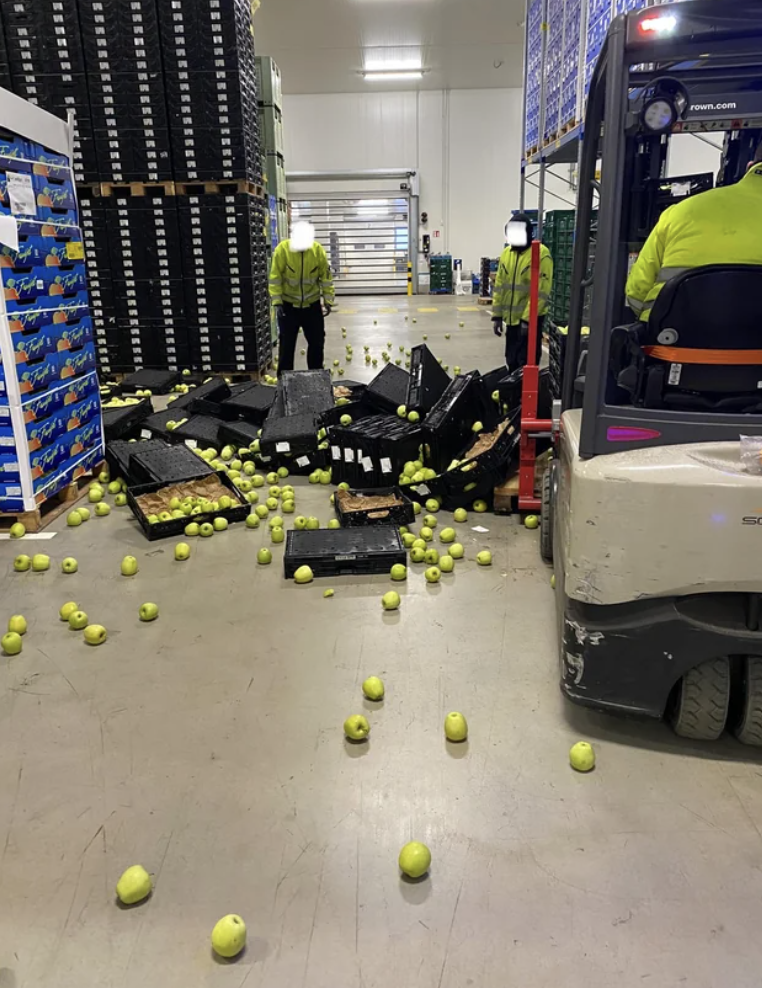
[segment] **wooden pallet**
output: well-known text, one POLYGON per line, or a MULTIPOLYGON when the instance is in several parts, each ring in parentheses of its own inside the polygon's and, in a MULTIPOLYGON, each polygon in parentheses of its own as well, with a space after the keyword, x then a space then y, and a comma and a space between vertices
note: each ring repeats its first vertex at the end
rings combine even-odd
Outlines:
POLYGON ((561 135, 564 135, 572 130, 578 126, 578 121, 574 120, 569 122, 562 126, 561 131, 561 135))
MULTIPOLYGON (((518 510, 519 486, 519 474, 518 469, 503 482, 494 489, 494 514, 505 515, 512 514, 518 510)), ((537 457, 535 465, 534 493, 537 498, 541 496, 543 478, 549 464, 551 455, 549 450, 537 457)))
POLYGON ((24 525, 28 533, 34 534, 39 532, 70 510, 73 503, 77 501, 86 493, 88 486, 92 480, 103 468, 102 464, 96 467, 92 473, 80 477, 58 493, 40 504, 37 508, 31 511, 14 514, 0 514, 0 532, 7 533, 14 523, 20 522, 24 525))
POLYGON ((221 181, 173 181, 151 182, 98 183, 92 187, 96 194, 105 198, 117 196, 130 197, 167 197, 211 194, 224 195, 247 194, 257 198, 264 198, 265 192, 263 186, 243 180, 225 180, 221 181))
POLYGON ((493 297, 488 297, 479 296, 477 302, 478 306, 492 306, 493 302, 493 297))

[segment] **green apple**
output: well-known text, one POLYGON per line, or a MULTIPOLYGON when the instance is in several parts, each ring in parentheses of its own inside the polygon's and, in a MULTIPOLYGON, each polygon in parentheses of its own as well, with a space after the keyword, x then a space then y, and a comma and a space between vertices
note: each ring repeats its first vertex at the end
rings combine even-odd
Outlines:
POLYGON ((312 582, 314 578, 313 572, 310 567, 305 565, 298 568, 295 573, 294 579, 297 584, 306 584, 312 582))
POLYGON ((190 546, 186 543, 178 543, 175 547, 175 561, 185 561, 190 558, 191 552, 190 546))
POLYGON ((268 524, 270 529, 279 528, 283 528, 284 526, 283 518, 277 515, 269 520, 268 524))
POLYGON ((83 506, 76 509, 79 513, 83 522, 85 522, 89 520, 91 516, 91 512, 89 508, 83 506))
POLYGON ((334 518, 329 520, 327 524, 327 528, 332 530, 336 530, 341 528, 341 524, 339 520, 334 518))
POLYGON ((70 575, 76 573, 78 569, 78 564, 76 559, 72 557, 66 557, 62 562, 61 567, 64 574, 70 575))
POLYGON ((282 544, 285 540, 285 530, 281 527, 276 527, 271 530, 271 540, 273 544, 282 544))
POLYGON ((149 896, 152 890, 152 880, 147 871, 140 865, 134 865, 125 870, 121 876, 116 886, 116 895, 124 905, 133 905, 143 900, 149 896))
POLYGON ((120 493, 122 485, 120 480, 116 480, 108 483, 108 492, 113 495, 120 493))
POLYGON ((525 517, 524 523, 525 527, 530 530, 534 530, 538 528, 540 523, 538 516, 534 515, 529 515, 525 517))
POLYGON ((289 514, 294 513, 295 509, 295 504, 294 500, 289 499, 282 502, 282 511, 289 514))
POLYGON ((31 569, 32 561, 30 557, 22 554, 17 556, 14 561, 14 570, 17 572, 25 572, 31 569))
POLYGON ((479 433, 483 431, 484 427, 482 421, 478 421, 473 424, 472 429, 472 433, 479 433))
POLYGON ((407 567, 402 564, 395 564, 391 569, 390 575, 392 580, 396 582, 402 582, 407 580, 407 567))
POLYGON ((220 919, 215 925, 212 931, 211 938, 212 946, 215 953, 224 958, 232 958, 240 954, 246 943, 246 926, 243 920, 239 915, 229 914, 220 919))
POLYGON ((91 504, 95 504, 101 502, 104 496, 104 493, 102 489, 98 488, 99 489, 92 489, 89 491, 88 498, 91 504))
POLYGON ((332 474, 330 469, 325 470, 320 471, 319 483, 322 485, 329 485, 331 482, 332 474))
POLYGON ((555 590, 556 586, 556 579, 555 574, 552 574, 550 579, 550 583, 551 589, 555 590))
POLYGON ((198 524, 194 522, 187 525, 184 530, 184 534, 188 537, 195 537, 199 536, 200 528, 198 524))
POLYGON ((247 529, 253 530, 254 529, 258 529, 260 525, 260 520, 256 514, 251 514, 246 517, 245 522, 247 529))
POLYGON ((139 616, 141 621, 146 622, 150 622, 156 620, 159 615, 159 610, 157 605, 151 602, 142 604, 139 610, 139 616))
POLYGON ((4 653, 9 656, 14 656, 21 653, 23 646, 22 637, 17 633, 13 632, 9 632, 4 635, 0 641, 0 645, 4 653))
POLYGON ((107 632, 104 626, 98 625, 89 625, 84 630, 84 639, 87 644, 93 646, 97 646, 103 644, 107 638, 107 632))
POLYGON ((407 532, 402 537, 403 544, 406 549, 410 549, 413 545, 416 540, 416 537, 413 533, 407 532))
POLYGON ((265 483, 265 478, 261 475, 255 474, 252 479, 252 484, 254 488, 259 488, 263 487, 265 483))
POLYGON ((269 485, 276 485, 279 478, 275 470, 268 473, 266 478, 269 485))
POLYGON ((437 566, 430 566, 425 572, 425 578, 428 583, 434 584, 440 582, 441 572, 437 566))
POLYGON ((230 464, 230 470, 239 472, 242 470, 243 464, 241 460, 236 458, 236 459, 232 460, 230 464))
POLYGON ((320 523, 318 519, 314 516, 310 516, 307 520, 306 525, 306 530, 318 530, 320 527, 320 523))
POLYGON ((23 538, 26 533, 26 528, 22 523, 18 522, 11 526, 9 534, 12 539, 18 539, 23 538))
POLYGON ((410 423, 415 424, 420 421, 420 414, 416 411, 410 411, 407 416, 407 418, 410 423))
POLYGON ((277 510, 279 505, 278 499, 274 497, 270 497, 265 502, 266 506, 269 511, 277 510))
POLYGON ((438 522, 436 517, 434 515, 426 514, 423 521, 424 525, 432 529, 436 527, 438 522))
POLYGON ((227 495, 223 495, 223 496, 219 498, 219 507, 223 510, 230 509, 234 503, 232 498, 227 495))
POLYGON ((208 523, 204 523, 200 525, 199 532, 200 537, 207 538, 213 536, 215 530, 212 524, 208 523))
POLYGON ((422 472, 423 472, 424 481, 431 480, 437 476, 436 471, 430 468, 424 468, 422 472))
POLYGON ((159 520, 162 522, 173 520, 173 513, 166 511, 159 513, 159 520))
POLYGON ((467 522, 468 518, 468 514, 465 508, 460 508, 456 509, 453 516, 456 523, 463 523, 467 522))
POLYGON ((400 595, 394 591, 390 591, 382 596, 382 608, 387 611, 396 610, 400 607, 401 601, 400 595))
POLYGON ((427 512, 434 513, 438 511, 440 507, 439 501, 434 498, 429 498, 425 503, 425 507, 427 512))
POLYGON ((350 490, 350 485, 346 482, 341 482, 338 486, 339 491, 340 490, 350 490))
POLYGON ((436 549, 433 548, 426 550, 424 560, 428 566, 432 566, 433 567, 438 565, 440 556, 439 557, 439 553, 436 549))
POLYGON ((404 420, 407 416, 407 409, 405 405, 400 405, 397 409, 397 416, 404 420))
POLYGON ((44 554, 35 554, 32 558, 32 570, 35 572, 44 572, 50 569, 50 557, 44 554))
POLYGON ((235 451, 234 447, 230 445, 226 445, 222 450, 220 454, 221 459, 226 462, 231 461, 235 455, 235 451))
POLYGON ((277 499, 281 496, 281 488, 276 485, 272 485, 269 490, 269 497, 277 499))
POLYGON ((459 543, 455 543, 450 546, 448 552, 451 557, 456 560, 464 558, 465 551, 463 545, 459 543))
POLYGON ((340 424, 346 427, 352 424, 353 418, 348 414, 343 414, 340 418, 340 424))
POLYGON ((83 630, 88 624, 89 619, 86 613, 78 609, 76 609, 69 614, 68 621, 69 625, 72 630, 83 630))
POLYGON ((444 544, 449 544, 454 542, 456 537, 456 533, 454 529, 449 527, 442 530, 440 534, 440 541, 444 544))
POLYGON ((60 608, 59 613, 60 620, 63 622, 68 622, 71 615, 79 609, 76 602, 67 602, 60 608))
POLYGON ((256 491, 246 492, 246 502, 251 505, 259 503, 259 495, 256 491))
POLYGON ((433 538, 433 530, 427 526, 423 526, 420 531, 420 538, 426 543, 431 542, 433 538))
POLYGON ((486 502, 482 500, 476 500, 473 505, 473 510, 478 513, 483 513, 488 510, 488 506, 486 502))
POLYGON ((452 573, 454 569, 454 559, 448 555, 443 555, 439 561, 439 567, 442 573, 452 573))
POLYGON ((270 550, 266 548, 259 549, 257 556, 257 562, 261 565, 269 565, 272 561, 272 554, 270 550))
POLYGON ((216 517, 213 522, 213 527, 216 532, 220 532, 228 530, 229 524, 228 519, 223 517, 216 517))
POLYGON ((245 479, 241 480, 236 480, 236 486, 238 487, 239 491, 245 494, 250 492, 252 486, 250 481, 245 479))
POLYGON ((419 548, 425 551, 427 547, 427 543, 424 539, 419 537, 420 538, 415 538, 412 544, 412 548, 416 549, 419 548))
POLYGON ((28 627, 26 619, 21 615, 13 615, 9 620, 7 630, 10 633, 15 633, 21 636, 26 634, 28 627))
POLYGON ((423 482, 425 478, 422 470, 418 470, 412 477, 412 484, 419 484, 423 482))
POLYGON ((468 735, 468 727, 466 719, 463 714, 456 712, 451 712, 445 717, 444 727, 446 738, 452 742, 462 742, 466 740, 468 735))
POLYGON ((250 477, 254 477, 256 470, 255 464, 251 461, 246 461, 243 466, 243 472, 246 476, 250 477))
POLYGON ((136 575, 139 568, 137 559, 133 556, 129 555, 124 557, 121 563, 121 574, 126 577, 130 577, 136 575))
POLYGON ((262 520, 266 519, 269 515, 269 507, 265 504, 260 504, 255 507, 255 512, 258 518, 262 520))
POLYGON ((413 504, 414 513, 416 516, 420 514, 422 510, 421 505, 417 502, 414 501, 413 504))
POLYGON ((570 764, 576 771, 583 772, 590 772, 595 766, 595 753, 593 747, 587 742, 581 741, 574 744, 570 750, 570 764))
POLYGON ((418 546, 414 546, 410 552, 410 558, 413 563, 422 563, 425 558, 425 550, 418 546))
POLYGON ((353 715, 347 718, 344 723, 344 732, 346 737, 353 741, 362 741, 366 740, 370 732, 370 725, 366 717, 359 715, 353 715))
POLYGON ((115 496, 114 502, 115 506, 120 507, 127 505, 127 497, 125 493, 120 493, 115 496))
POLYGON ((96 504, 95 511, 96 516, 101 517, 107 516, 110 514, 111 510, 110 506, 104 502, 96 504))
POLYGON ((152 525, 158 523, 159 519, 158 515, 154 514, 152 514, 147 517, 147 522, 152 525))
POLYGON ((79 511, 73 510, 68 514, 67 519, 67 527, 78 527, 82 525, 83 521, 79 511))
POLYGON ((289 476, 289 472, 288 467, 282 466, 277 469, 277 474, 280 479, 284 479, 289 476))
POLYGON ((366 679, 362 685, 362 690, 365 697, 373 701, 379 701, 383 699, 385 691, 384 684, 380 677, 372 676, 366 679))
POLYGON ((493 401, 498 404, 500 403, 500 394, 498 390, 494 390, 496 391, 493 391, 491 396, 493 401))
POLYGON ((483 550, 477 554, 477 563, 481 566, 490 566, 492 563, 492 556, 491 552, 487 550, 483 550))
POLYGON ((416 879, 420 878, 428 872, 431 864, 431 853, 428 847, 424 844, 416 841, 412 841, 403 846, 400 852, 398 861, 400 869, 409 878, 416 879))

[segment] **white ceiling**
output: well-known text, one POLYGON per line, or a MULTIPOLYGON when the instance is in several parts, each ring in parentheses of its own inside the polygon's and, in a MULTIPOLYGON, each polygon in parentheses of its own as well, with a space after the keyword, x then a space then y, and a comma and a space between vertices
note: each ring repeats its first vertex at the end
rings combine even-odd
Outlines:
POLYGON ((262 0, 254 18, 257 53, 272 56, 281 68, 284 94, 303 94, 376 90, 501 88, 522 86, 524 0, 262 0), (421 81, 367 83, 361 76, 362 69, 402 61, 423 66, 425 74, 421 81))

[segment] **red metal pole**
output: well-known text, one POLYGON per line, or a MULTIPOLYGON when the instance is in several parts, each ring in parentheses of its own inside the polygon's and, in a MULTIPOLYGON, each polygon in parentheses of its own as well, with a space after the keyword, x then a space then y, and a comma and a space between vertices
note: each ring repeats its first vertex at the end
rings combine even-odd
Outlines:
POLYGON ((552 424, 551 420, 538 420, 539 382, 539 364, 538 360, 539 336, 540 242, 534 241, 531 246, 531 273, 527 363, 523 371, 519 485, 519 509, 525 511, 533 511, 541 509, 541 501, 535 495, 536 433, 551 432, 552 424))

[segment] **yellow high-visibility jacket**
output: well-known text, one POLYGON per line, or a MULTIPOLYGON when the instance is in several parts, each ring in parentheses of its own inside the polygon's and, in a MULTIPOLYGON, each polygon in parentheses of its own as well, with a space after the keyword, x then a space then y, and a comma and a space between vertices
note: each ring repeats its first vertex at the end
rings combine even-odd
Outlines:
POLYGON ((269 291, 272 305, 279 306, 285 302, 299 308, 306 308, 323 299, 326 304, 333 305, 335 301, 335 294, 331 271, 325 250, 320 244, 316 243, 307 251, 291 251, 289 239, 280 243, 273 254, 269 281, 269 291))
POLYGON ((757 164, 735 185, 712 190, 688 199, 667 209, 652 232, 631 272, 626 286, 627 304, 640 320, 647 321, 655 300, 666 282, 688 270, 715 264, 739 264, 762 265, 762 164, 757 164))
MULTIPOLYGON (((492 308, 493 318, 501 317, 508 326, 515 326, 522 322, 529 322, 529 313, 531 278, 531 247, 520 253, 508 247, 504 251, 500 259, 495 285, 492 308)), ((549 249, 541 244, 540 256, 539 314, 542 318, 546 313, 553 277, 553 262, 549 249)))

